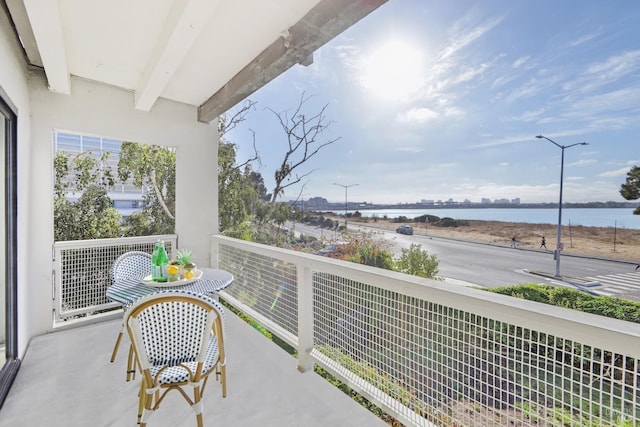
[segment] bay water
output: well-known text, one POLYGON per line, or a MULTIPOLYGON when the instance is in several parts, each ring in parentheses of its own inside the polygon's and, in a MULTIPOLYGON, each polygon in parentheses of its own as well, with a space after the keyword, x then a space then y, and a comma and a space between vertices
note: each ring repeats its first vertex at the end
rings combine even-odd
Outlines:
MULTIPOLYGON (((437 216, 441 218, 448 217, 455 219, 480 220, 508 222, 536 223, 543 224, 558 224, 558 209, 552 208, 456 208, 452 209, 442 208, 431 209, 366 209, 358 210, 363 217, 394 218, 404 216, 411 219, 427 214, 437 216)), ((633 215, 633 208, 562 208, 562 225, 577 225, 597 227, 612 227, 632 229, 640 229, 640 215, 633 215)), ((343 212, 336 212, 336 214, 345 214, 343 212)), ((350 209, 348 213, 354 213, 350 209)))

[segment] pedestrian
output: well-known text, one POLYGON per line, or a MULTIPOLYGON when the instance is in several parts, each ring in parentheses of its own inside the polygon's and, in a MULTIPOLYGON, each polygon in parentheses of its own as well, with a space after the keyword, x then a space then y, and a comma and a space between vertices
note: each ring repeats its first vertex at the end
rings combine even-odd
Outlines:
POLYGON ((543 247, 546 249, 547 249, 546 245, 546 241, 544 236, 542 236, 540 248, 544 248, 543 247))
POLYGON ((511 242, 511 247, 514 248, 516 247, 516 236, 513 236, 511 240, 512 244, 511 242))

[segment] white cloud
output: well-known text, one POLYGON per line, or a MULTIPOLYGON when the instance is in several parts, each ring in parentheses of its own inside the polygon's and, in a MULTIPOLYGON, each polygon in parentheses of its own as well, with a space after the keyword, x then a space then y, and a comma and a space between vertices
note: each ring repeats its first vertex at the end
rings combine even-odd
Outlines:
POLYGON ((424 151, 422 148, 418 147, 398 147, 394 149, 396 150, 395 151, 405 152, 414 153, 419 153, 424 151))
POLYGON ((538 94, 544 90, 550 87, 557 82, 557 78, 552 76, 541 79, 534 77, 530 79, 524 84, 514 90, 504 98, 506 102, 513 102, 522 98, 529 98, 534 96, 538 94))
POLYGON ((526 57, 522 57, 516 60, 512 65, 515 68, 519 68, 527 62, 530 58, 530 56, 524 56, 526 57))
POLYGON ((542 108, 532 111, 527 111, 520 115, 521 116, 514 117, 514 120, 527 122, 534 121, 540 117, 546 111, 542 108))
POLYGON ((623 110, 628 109, 634 111, 638 106, 638 99, 640 99, 640 86, 636 87, 630 87, 596 95, 585 97, 573 103, 567 117, 577 117, 584 118, 585 116, 598 115, 605 113, 613 113, 618 114, 623 110))
POLYGON ((499 17, 494 18, 484 23, 469 29, 466 28, 465 21, 469 20, 470 16, 468 15, 455 23, 450 30, 451 38, 451 42, 440 54, 439 59, 443 60, 451 56, 463 48, 480 38, 495 27, 502 22, 503 18, 499 17))
POLYGON ((433 120, 437 119, 440 115, 438 113, 428 108, 422 107, 424 108, 414 108, 402 113, 398 114, 397 118, 399 122, 408 123, 422 123, 433 120))
POLYGON ((595 63, 586 69, 585 74, 589 74, 594 75, 604 80, 614 80, 638 70, 640 63, 640 50, 636 50, 634 51, 625 52, 621 54, 609 57, 606 61, 595 63))
POLYGON ((496 140, 478 144, 470 145, 469 148, 483 148, 497 146, 520 143, 533 140, 535 136, 529 135, 511 136, 501 138, 496 140))
POLYGON ((598 174, 597 176, 602 177, 617 177, 624 176, 628 173, 631 168, 629 167, 625 167, 616 170, 608 171, 598 174))
POLYGON ((461 109, 457 107, 446 107, 443 114, 447 117, 456 117, 465 115, 465 112, 461 109))
POLYGON ((604 86, 612 84, 624 77, 636 74, 640 69, 640 50, 634 50, 625 52, 621 54, 611 56, 605 60, 592 63, 586 69, 579 77, 563 85, 563 90, 568 91, 572 91, 576 90, 582 93, 587 93, 596 91, 604 86))
POLYGON ((591 33, 586 34, 574 40, 569 42, 567 45, 571 47, 574 47, 585 43, 597 37, 603 32, 600 28, 598 31, 591 33))
POLYGON ((567 163, 567 166, 585 166, 597 163, 597 161, 593 159, 582 159, 575 162, 567 163))

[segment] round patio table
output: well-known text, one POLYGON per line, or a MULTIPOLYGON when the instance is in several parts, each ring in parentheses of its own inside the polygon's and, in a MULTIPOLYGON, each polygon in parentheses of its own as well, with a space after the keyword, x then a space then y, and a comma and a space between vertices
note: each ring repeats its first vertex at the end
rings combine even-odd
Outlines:
POLYGON ((199 268, 203 273, 201 278, 190 283, 181 285, 173 286, 166 284, 159 286, 146 285, 138 278, 128 278, 117 281, 106 290, 106 297, 113 301, 121 303, 126 306, 130 306, 140 298, 161 291, 181 289, 204 294, 214 294, 226 288, 232 284, 234 278, 232 274, 224 270, 208 268, 199 268))

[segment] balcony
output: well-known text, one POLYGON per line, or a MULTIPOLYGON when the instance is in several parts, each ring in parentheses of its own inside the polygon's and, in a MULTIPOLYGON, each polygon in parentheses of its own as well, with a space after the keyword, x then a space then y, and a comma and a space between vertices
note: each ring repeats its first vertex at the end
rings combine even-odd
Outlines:
MULTIPOLYGON (((0 415, 0 426, 40 426, 53 425, 69 427, 92 426, 136 426, 138 380, 125 382, 127 340, 124 340, 115 364, 108 363, 115 338, 121 326, 120 320, 111 320, 59 331, 34 338, 0 415)), ((204 422, 206 426, 377 426, 385 426, 384 422, 344 394, 314 372, 299 373, 296 369, 296 360, 230 312, 227 316, 228 396, 222 399, 219 385, 212 380, 208 385, 204 397, 204 422)), ((196 426, 195 417, 186 403, 178 393, 170 393, 164 403, 149 421, 149 427, 196 426)))
MULTIPOLYGON (((228 238, 216 236, 211 239, 211 264, 232 272, 236 281, 219 297, 266 327, 273 335, 297 349, 297 360, 231 313, 228 317, 228 398, 222 399, 216 384, 211 383, 205 396, 205 424, 210 425, 385 425, 382 421, 310 370, 317 364, 407 426, 568 425, 632 426, 640 423, 640 329, 638 325, 392 272, 228 238)), ((120 322, 114 319, 67 329, 33 338, 15 383, 2 410, 1 426, 49 424, 53 420, 65 426, 86 425, 87 419, 97 425, 132 425, 136 411, 136 382, 125 382, 123 351, 114 365, 107 362, 120 322)), ((153 426, 192 425, 192 413, 177 394, 150 420, 153 426)), ((101 316, 87 316, 84 323, 97 321, 101 316)))

